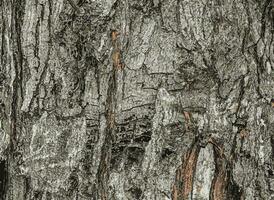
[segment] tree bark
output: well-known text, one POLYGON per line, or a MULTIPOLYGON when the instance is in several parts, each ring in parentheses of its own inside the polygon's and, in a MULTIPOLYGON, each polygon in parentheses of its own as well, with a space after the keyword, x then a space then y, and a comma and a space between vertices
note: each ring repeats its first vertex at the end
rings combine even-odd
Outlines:
POLYGON ((274 199, 274 17, 274 0, 139 0, 1 0, 0 5, 0 64, 0 198, 4 200, 113 200, 135 199, 158 200, 182 200, 189 199, 232 200, 274 199))

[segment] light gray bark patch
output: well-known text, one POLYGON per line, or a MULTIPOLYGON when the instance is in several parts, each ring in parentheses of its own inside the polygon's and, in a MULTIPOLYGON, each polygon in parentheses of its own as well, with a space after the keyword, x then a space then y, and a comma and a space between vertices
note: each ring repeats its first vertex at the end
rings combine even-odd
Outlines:
POLYGON ((213 149, 212 145, 207 145, 205 148, 201 148, 200 152, 198 157, 196 170, 193 185, 193 199, 199 199, 203 200, 208 199, 210 192, 210 188, 211 182, 214 176, 214 170, 215 168, 213 154, 213 149))

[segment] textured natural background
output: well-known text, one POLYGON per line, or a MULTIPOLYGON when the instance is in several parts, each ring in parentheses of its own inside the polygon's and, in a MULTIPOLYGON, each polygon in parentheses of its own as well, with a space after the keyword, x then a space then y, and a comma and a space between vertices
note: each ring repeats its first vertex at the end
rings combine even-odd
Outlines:
POLYGON ((274 0, 0 0, 0 197, 4 200, 162 200, 206 199, 217 200, 274 200, 274 106, 270 106, 274 94, 274 0))

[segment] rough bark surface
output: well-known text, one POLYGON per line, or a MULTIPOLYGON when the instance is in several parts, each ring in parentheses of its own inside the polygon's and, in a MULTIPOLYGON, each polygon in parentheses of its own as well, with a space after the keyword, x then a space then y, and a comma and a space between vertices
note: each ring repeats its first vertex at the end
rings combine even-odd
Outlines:
POLYGON ((0 190, 0 198, 4 200, 138 200, 182 200, 186 199, 235 200, 274 200, 274 99, 274 52, 274 0, 268 0, 1 0, 0 5, 0 190))

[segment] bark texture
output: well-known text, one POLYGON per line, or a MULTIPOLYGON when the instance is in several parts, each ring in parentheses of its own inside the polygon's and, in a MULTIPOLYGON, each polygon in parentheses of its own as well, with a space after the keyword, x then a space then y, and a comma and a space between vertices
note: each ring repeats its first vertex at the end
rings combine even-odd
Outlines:
POLYGON ((2 200, 95 200, 182 200, 189 199, 206 200, 274 200, 274 99, 274 50, 274 0, 0 0, 0 195, 2 200))

